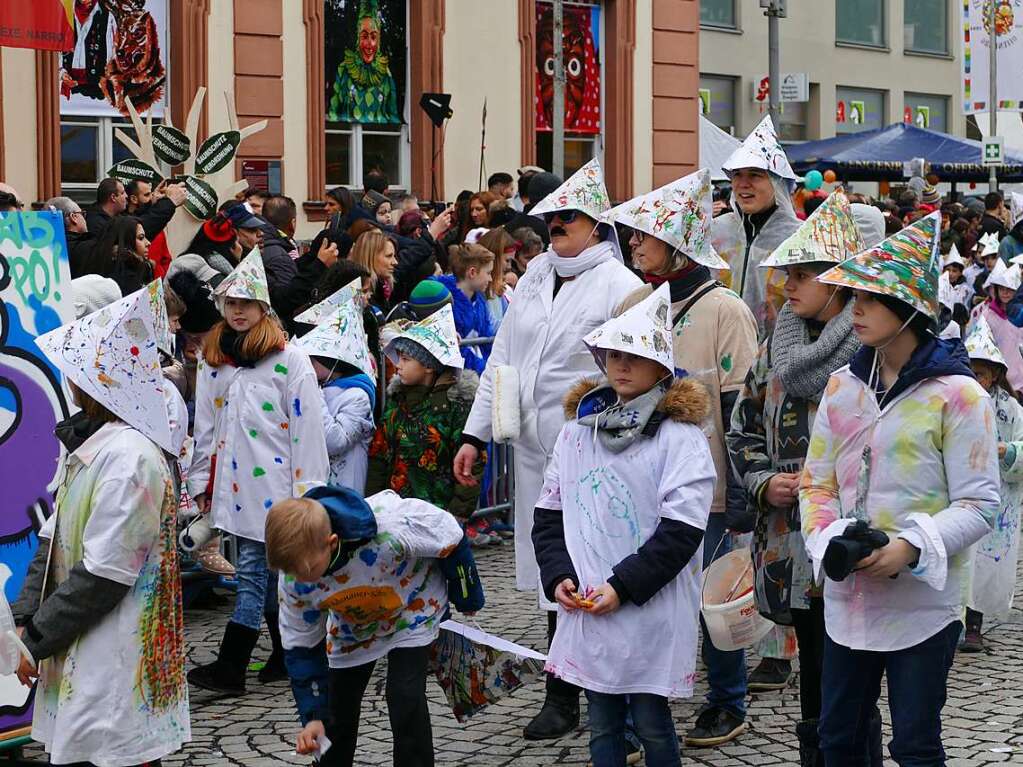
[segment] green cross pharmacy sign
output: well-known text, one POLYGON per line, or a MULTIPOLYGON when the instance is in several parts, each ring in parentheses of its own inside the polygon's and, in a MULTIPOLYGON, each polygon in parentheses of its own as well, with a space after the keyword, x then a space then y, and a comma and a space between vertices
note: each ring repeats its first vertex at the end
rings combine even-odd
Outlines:
POLYGON ((993 165, 1003 165, 1003 137, 994 136, 984 139, 983 144, 983 164, 988 166, 993 165))

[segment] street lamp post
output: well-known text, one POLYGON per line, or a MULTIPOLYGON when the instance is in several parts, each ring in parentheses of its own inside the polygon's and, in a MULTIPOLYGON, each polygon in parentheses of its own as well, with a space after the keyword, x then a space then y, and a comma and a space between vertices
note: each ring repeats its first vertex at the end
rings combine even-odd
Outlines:
MULTIPOLYGON (((997 133, 997 42, 996 15, 997 3, 991 3, 988 11, 989 67, 989 133, 992 139, 997 133)), ((991 165, 989 171, 989 191, 997 191, 996 165, 991 165)))
POLYGON ((565 105, 565 83, 563 41, 563 15, 564 11, 563 0, 553 0, 553 42, 554 56, 552 126, 552 172, 560 178, 564 178, 564 127, 565 105))
POLYGON ((778 130, 780 115, 780 67, 779 30, 778 19, 786 17, 786 0, 760 0, 760 6, 764 9, 764 14, 768 19, 769 73, 769 114, 776 130, 778 130))

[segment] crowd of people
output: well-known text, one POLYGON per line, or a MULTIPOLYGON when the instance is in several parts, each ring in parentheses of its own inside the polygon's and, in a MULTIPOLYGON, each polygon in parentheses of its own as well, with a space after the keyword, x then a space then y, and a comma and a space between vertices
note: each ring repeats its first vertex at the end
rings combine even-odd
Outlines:
MULTIPOLYGON (((490 176, 487 191, 464 192, 448 207, 392 195, 382 173, 368 173, 361 194, 341 187, 328 193, 326 226, 307 245, 296 240, 297 209, 291 198, 248 189, 199 226, 187 249, 172 253, 165 230, 184 201, 180 186, 104 180, 89 211, 63 196, 43 204, 64 217, 77 320, 37 339, 39 347, 62 373, 79 411, 56 429, 65 449, 56 501, 14 612, 25 651, 18 678, 39 685, 33 731, 55 764, 151 765, 190 739, 187 685, 239 697, 264 624, 273 645, 259 681, 290 679, 300 723, 296 749, 326 765, 351 765, 357 753, 360 705, 376 661, 387 657, 386 696, 397 766, 434 764, 427 691, 431 644, 451 612, 487 609, 472 551, 514 539, 516 587, 536 594, 549 631, 545 702, 521 735, 530 740, 556 739, 581 726, 580 696, 585 693, 593 765, 679 765, 681 749, 669 700, 691 696, 700 673, 708 684, 707 700, 683 738, 690 747, 715 747, 747 730, 746 692, 786 688, 798 656, 801 717, 793 733, 803 766, 883 764, 879 684, 888 676, 892 758, 901 765, 944 765, 940 720, 954 653, 984 650, 983 621, 1006 614, 1014 596, 1023 470, 1023 296, 1023 195, 946 203, 929 180, 914 177, 896 197, 873 200, 840 188, 812 193, 800 184, 767 117, 722 166, 730 182, 716 191, 706 168, 613 207, 595 159, 564 180, 535 166, 490 176), (234 576, 238 590, 215 661, 186 670, 179 560, 187 555, 209 573, 234 576), (748 551, 748 566, 724 602, 752 593, 762 623, 741 650, 719 640, 700 616, 702 574, 732 551, 748 551), (485 512, 495 439, 513 446, 514 520, 485 512), (221 536, 234 536, 234 562, 223 556, 221 536), (747 649, 763 659, 749 672, 747 649)), ((0 211, 20 208, 16 192, 4 187, 0 211)))

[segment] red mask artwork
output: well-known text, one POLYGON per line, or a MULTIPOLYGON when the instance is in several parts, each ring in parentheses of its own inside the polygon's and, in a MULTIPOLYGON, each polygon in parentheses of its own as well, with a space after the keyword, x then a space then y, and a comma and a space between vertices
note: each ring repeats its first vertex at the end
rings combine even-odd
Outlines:
MULTIPOLYGON (((599 8, 575 8, 564 9, 563 38, 563 54, 566 80, 565 97, 565 130, 578 133, 598 133, 600 129, 600 64, 593 31, 593 18, 599 19, 599 8)), ((553 30, 553 10, 549 4, 537 2, 536 106, 536 129, 542 131, 550 131, 552 124, 554 55, 553 30)))

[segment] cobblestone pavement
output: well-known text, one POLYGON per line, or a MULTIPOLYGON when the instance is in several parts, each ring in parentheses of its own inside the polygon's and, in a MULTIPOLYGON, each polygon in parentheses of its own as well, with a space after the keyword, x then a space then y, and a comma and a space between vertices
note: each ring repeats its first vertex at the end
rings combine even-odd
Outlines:
MULTIPOLYGON (((1023 764, 1023 612, 1016 608, 1006 622, 985 627, 989 653, 957 656, 951 676, 944 718, 945 744, 952 767, 998 763, 1023 764)), ((165 765, 199 766, 305 764, 311 761, 294 753, 293 746, 298 727, 292 699, 286 682, 261 687, 250 673, 248 695, 242 699, 216 699, 207 693, 191 692, 193 740, 182 752, 163 761, 165 765)), ((454 719, 437 685, 428 683, 438 765, 498 766, 585 765, 588 753, 585 729, 553 742, 527 743, 519 735, 544 698, 541 681, 480 712, 463 726, 454 719)), ((799 765, 793 732, 799 711, 795 676, 786 691, 750 695, 749 704, 750 731, 735 741, 718 749, 685 749, 684 764, 736 767, 743 765, 799 765)), ((481 627, 510 640, 545 650, 545 621, 535 608, 535 597, 514 591, 512 545, 488 548, 477 556, 488 594, 488 607, 477 616, 481 627)), ((381 662, 371 683, 364 702, 357 764, 378 767, 391 764, 391 737, 384 700, 381 662)), ((186 621, 190 649, 189 666, 212 659, 230 609, 187 612, 186 621)), ((680 736, 691 723, 707 686, 701 683, 694 699, 674 705, 680 736)), ((265 657, 269 641, 264 636, 256 657, 265 657)), ((891 736, 884 704, 886 738, 891 736)))

